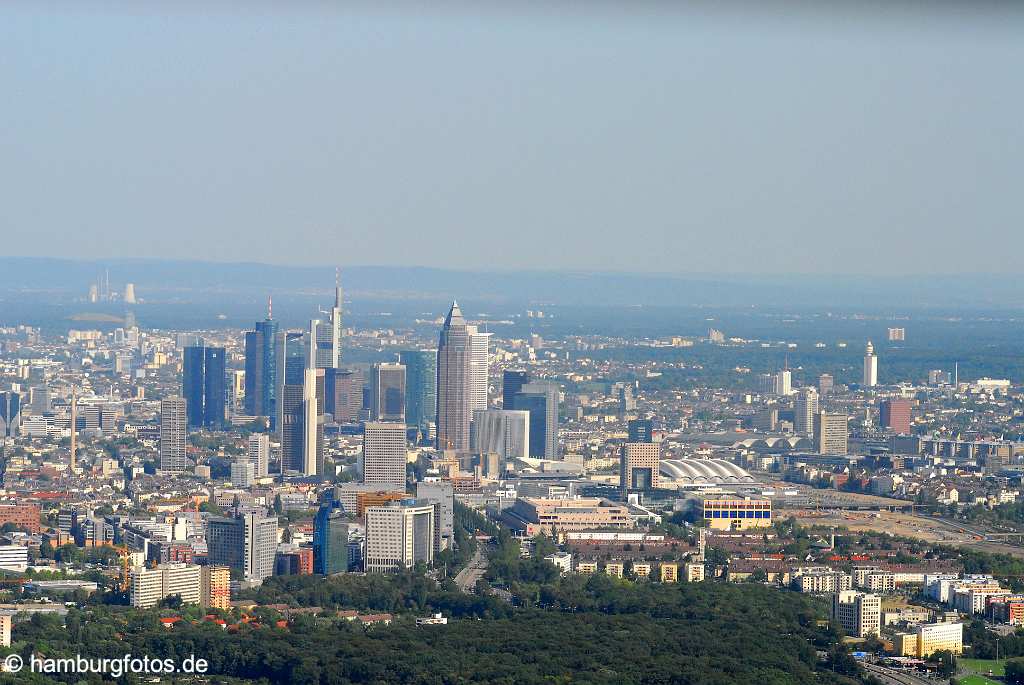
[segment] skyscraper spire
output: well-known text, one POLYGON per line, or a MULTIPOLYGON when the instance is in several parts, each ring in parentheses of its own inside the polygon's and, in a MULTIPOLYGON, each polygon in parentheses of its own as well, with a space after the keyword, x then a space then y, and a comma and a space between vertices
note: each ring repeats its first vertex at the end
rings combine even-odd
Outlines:
POLYGON ((272 295, 268 295, 268 309, 267 320, 272 320, 272 295))
POLYGON ((343 294, 340 282, 340 267, 336 267, 335 274, 335 301, 333 306, 329 311, 321 309, 321 313, 328 316, 317 330, 316 361, 316 368, 335 369, 340 368, 342 335, 342 312, 343 294))
POLYGON ((465 320, 457 302, 453 299, 453 303, 447 316, 444 323, 444 328, 449 328, 453 325, 458 326, 465 327, 465 320))

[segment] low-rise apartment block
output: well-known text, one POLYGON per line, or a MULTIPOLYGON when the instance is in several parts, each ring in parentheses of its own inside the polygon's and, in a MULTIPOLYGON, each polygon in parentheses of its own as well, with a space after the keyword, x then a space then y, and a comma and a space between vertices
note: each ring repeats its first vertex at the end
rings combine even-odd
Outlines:
POLYGON ((540 534, 550 535, 553 531, 564 532, 575 532, 587 530, 620 529, 633 528, 633 521, 626 506, 600 498, 528 498, 518 498, 513 506, 502 513, 504 522, 517 532, 529 536, 540 534))

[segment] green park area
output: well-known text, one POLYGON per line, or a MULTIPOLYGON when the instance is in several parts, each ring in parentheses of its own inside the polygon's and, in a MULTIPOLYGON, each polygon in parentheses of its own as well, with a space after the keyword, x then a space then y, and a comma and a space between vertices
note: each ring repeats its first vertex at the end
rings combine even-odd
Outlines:
POLYGON ((957 683, 960 685, 1002 685, 1002 683, 1000 682, 984 676, 976 674, 963 676, 957 679, 957 683))
POLYGON ((963 675, 957 678, 957 682, 961 685, 1002 685, 1002 683, 989 677, 990 671, 993 676, 1005 676, 1005 666, 1006 660, 966 659, 959 659, 958 664, 963 675))
POLYGON ((1005 668, 1006 660, 970 659, 960 658, 958 663, 964 671, 969 673, 987 675, 991 671, 992 675, 999 676, 1005 675, 1005 668))

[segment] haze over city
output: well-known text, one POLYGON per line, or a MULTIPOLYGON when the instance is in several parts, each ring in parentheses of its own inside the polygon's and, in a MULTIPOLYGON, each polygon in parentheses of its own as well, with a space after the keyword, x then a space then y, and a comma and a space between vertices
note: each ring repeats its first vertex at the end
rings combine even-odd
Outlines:
POLYGON ((851 3, 826 7, 800 2, 717 4, 628 3, 477 5, 274 3, 163 3, 81 2, 66 6, 16 1, 0 9, 0 86, 4 93, 0 180, 6 192, 0 220, 5 254, 91 258, 160 257, 298 265, 417 265, 449 268, 688 272, 855 274, 1016 272, 1023 215, 1016 190, 1023 166, 1020 75, 1024 54, 1022 6, 1012 3, 851 3))

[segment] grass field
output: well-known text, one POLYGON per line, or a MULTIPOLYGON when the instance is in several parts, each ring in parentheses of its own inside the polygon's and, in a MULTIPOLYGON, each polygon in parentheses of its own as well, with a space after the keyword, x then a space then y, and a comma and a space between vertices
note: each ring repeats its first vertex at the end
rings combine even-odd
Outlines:
POLYGON ((996 681, 981 675, 973 674, 957 678, 960 685, 1003 685, 998 681, 996 681))
POLYGON ((965 672, 986 675, 990 669, 994 675, 999 676, 1005 675, 1005 666, 1006 660, 958 659, 959 665, 965 672))

